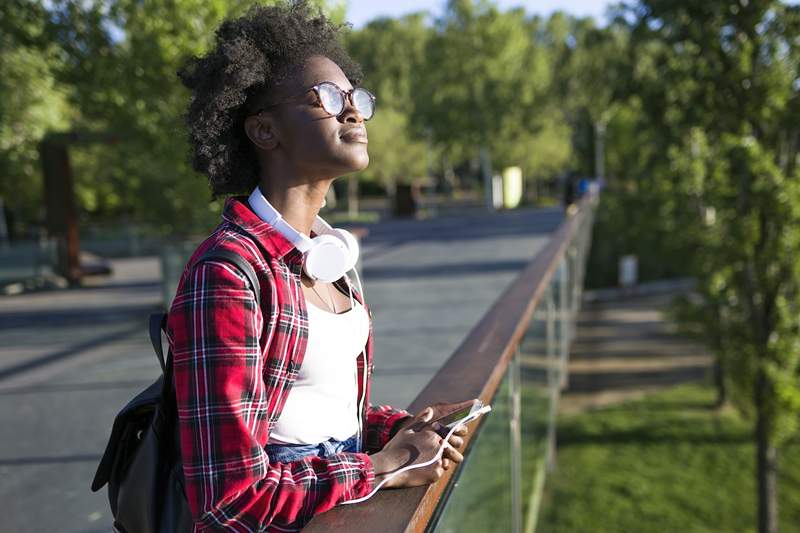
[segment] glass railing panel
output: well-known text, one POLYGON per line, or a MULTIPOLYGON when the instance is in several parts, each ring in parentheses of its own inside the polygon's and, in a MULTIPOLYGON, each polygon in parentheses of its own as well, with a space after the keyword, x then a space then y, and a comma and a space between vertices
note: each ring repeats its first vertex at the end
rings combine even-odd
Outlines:
POLYGON ((553 282, 551 282, 535 312, 520 345, 519 357, 520 377, 520 386, 521 470, 521 492, 523 531, 529 531, 538 514, 538 507, 545 478, 550 440, 554 435, 555 409, 553 397, 559 381, 557 370, 558 359, 553 282))
POLYGON ((511 384, 510 375, 508 371, 492 402, 492 410, 484 419, 481 427, 470 447, 460 468, 455 482, 433 527, 428 529, 439 533, 484 533, 490 531, 513 531, 512 478, 512 445, 510 435, 511 410, 510 406, 511 384))

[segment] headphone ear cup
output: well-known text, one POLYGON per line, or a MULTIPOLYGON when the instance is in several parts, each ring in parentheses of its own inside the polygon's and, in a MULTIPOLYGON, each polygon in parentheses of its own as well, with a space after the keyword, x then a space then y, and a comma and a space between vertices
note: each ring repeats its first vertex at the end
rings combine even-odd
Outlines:
POLYGON ((304 257, 303 269, 313 279, 325 282, 333 282, 341 278, 349 270, 348 265, 350 261, 350 252, 341 237, 329 234, 316 236, 312 239, 313 245, 304 257))
POLYGON ((352 270, 355 266, 358 260, 360 252, 360 247, 357 239, 353 234, 346 230, 342 229, 333 228, 329 234, 334 235, 343 241, 348 251, 349 257, 347 271, 352 270))

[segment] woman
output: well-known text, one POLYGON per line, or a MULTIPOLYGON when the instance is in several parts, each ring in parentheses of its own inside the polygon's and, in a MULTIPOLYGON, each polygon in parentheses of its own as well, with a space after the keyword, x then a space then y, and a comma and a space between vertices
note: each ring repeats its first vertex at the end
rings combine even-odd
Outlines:
MULTIPOLYGON (((244 194, 227 198, 219 227, 197 249, 184 270, 170 313, 167 330, 173 353, 181 448, 187 496, 197 530, 274 531, 297 530, 316 514, 368 494, 391 473, 411 462, 434 457, 443 440, 435 419, 465 404, 434 405, 413 417, 404 410, 368 404, 372 354, 371 322, 363 302, 345 275, 332 284, 312 277, 293 239, 308 239, 326 193, 336 177, 365 168, 368 164, 366 120, 372 116, 374 99, 358 86, 360 72, 338 43, 338 27, 311 11, 304 1, 287 6, 254 8, 240 19, 225 21, 217 31, 215 45, 205 56, 191 59, 178 75, 193 94, 187 117, 195 169, 208 176, 213 195, 244 194), (232 251, 248 261, 257 273, 261 290, 259 307, 245 276, 232 263, 197 259, 213 248, 232 251)), ((452 436, 440 462, 391 477, 386 487, 408 487, 434 482, 452 462, 460 462, 464 429, 452 436)))

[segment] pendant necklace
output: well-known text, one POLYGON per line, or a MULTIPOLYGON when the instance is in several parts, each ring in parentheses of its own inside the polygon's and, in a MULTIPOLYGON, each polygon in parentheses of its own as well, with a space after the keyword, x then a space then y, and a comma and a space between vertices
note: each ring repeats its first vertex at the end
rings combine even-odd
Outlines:
POLYGON ((328 304, 318 291, 317 291, 315 287, 316 283, 314 283, 311 287, 312 289, 317 295, 320 299, 322 301, 330 308, 333 310, 334 314, 336 314, 337 313, 333 297, 330 291, 330 287, 328 284, 328 294, 332 303, 328 304))

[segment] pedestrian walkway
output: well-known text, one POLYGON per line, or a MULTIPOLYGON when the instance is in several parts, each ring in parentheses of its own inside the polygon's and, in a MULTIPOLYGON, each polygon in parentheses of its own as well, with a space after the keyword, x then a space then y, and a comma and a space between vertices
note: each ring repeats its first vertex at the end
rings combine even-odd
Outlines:
POLYGON ((708 377, 713 359, 704 346, 677 333, 676 326, 664 315, 674 295, 668 291, 655 294, 613 298, 605 300, 585 302, 577 323, 577 336, 572 347, 569 365, 569 386, 560 398, 559 409, 564 414, 630 400, 651 391, 683 383, 701 381, 708 377))
MULTIPOLYGON (((1 531, 107 533, 111 519, 105 493, 91 494, 89 486, 116 412, 138 391, 154 379, 160 370, 148 341, 146 322, 149 313, 158 309, 161 303, 159 261, 154 257, 114 260, 112 277, 93 280, 91 286, 70 290, 37 292, 0 298, 0 417, 4 427, 0 444, 0 498, 12 512, 3 518, 1 531)), ((490 213, 476 211, 419 221, 395 220, 369 226, 369 235, 362 244, 363 272, 367 301, 374 313, 375 359, 373 402, 407 406, 511 281, 547 240, 563 217, 559 209, 522 209, 508 212, 490 213)))

